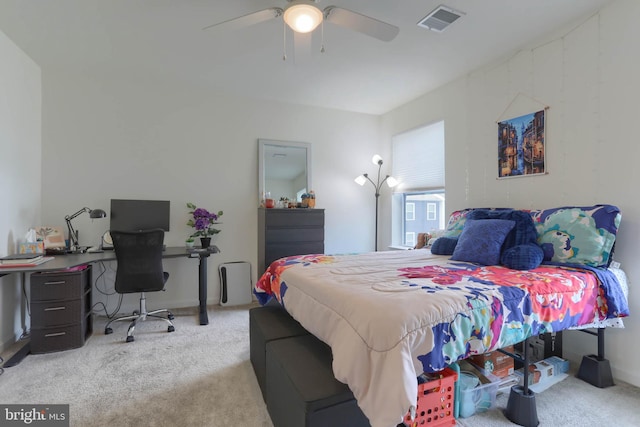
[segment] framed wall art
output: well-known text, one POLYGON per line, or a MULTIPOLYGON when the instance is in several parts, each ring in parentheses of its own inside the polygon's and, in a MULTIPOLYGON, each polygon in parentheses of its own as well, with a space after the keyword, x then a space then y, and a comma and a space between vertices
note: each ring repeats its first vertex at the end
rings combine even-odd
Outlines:
POLYGON ((535 112, 498 122, 498 178, 505 178, 538 175, 546 175, 545 136, 545 122, 547 108, 535 112))

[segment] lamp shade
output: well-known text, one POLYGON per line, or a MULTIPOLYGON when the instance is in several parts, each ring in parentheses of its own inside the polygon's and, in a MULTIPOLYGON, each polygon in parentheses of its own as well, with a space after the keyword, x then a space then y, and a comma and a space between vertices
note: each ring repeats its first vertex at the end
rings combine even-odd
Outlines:
POLYGON ((362 186, 366 183, 366 177, 363 175, 361 175, 357 177, 356 176, 355 181, 356 183, 362 186))
POLYGON ((285 9, 284 14, 284 20, 291 29, 300 33, 307 33, 313 31, 323 20, 323 12, 310 2, 298 1, 299 2, 294 2, 285 9))
POLYGON ((399 182, 394 177, 390 176, 388 177, 387 178, 387 183, 388 187, 392 188, 396 186, 399 182))
POLYGON ((94 209, 90 211, 90 218, 96 219, 97 218, 105 218, 107 215, 105 211, 101 209, 94 209))
POLYGON ((380 155, 376 154, 372 157, 372 162, 375 166, 376 165, 382 164, 383 159, 382 158, 380 155))

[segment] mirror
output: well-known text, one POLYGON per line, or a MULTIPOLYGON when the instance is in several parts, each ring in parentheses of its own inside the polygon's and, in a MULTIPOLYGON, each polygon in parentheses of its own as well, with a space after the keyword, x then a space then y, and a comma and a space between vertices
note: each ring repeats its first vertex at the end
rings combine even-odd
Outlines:
POLYGON ((284 197, 292 201, 300 202, 302 194, 308 192, 311 188, 311 143, 259 139, 259 174, 259 195, 261 199, 265 193, 270 193, 270 198, 277 201, 284 197))

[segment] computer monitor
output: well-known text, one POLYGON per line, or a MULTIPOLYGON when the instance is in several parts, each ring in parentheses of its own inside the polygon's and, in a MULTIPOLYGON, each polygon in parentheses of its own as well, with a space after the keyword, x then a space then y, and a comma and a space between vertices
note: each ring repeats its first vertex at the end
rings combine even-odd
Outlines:
POLYGON ((159 228, 169 232, 170 216, 170 201, 148 200, 137 200, 111 199, 110 212, 110 230, 125 231, 132 231, 145 230, 159 228))

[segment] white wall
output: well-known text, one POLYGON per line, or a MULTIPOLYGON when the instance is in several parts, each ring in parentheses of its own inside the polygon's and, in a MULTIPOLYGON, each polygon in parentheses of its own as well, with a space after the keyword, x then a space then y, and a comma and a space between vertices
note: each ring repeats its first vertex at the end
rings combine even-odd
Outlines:
MULTIPOLYGON (((225 210, 223 230, 215 242, 223 251, 209 261, 209 304, 219 301, 218 264, 226 261, 249 260, 255 268, 257 252, 257 138, 305 141, 313 144, 313 180, 318 208, 326 208, 326 252, 362 252, 373 248, 374 193, 353 183, 353 178, 363 172, 376 172, 369 159, 376 152, 385 158, 382 173, 390 173, 390 140, 394 134, 445 119, 447 210, 473 206, 550 207, 569 204, 613 203, 624 212, 615 258, 622 263, 632 283, 631 312, 624 330, 607 332, 607 353, 616 377, 640 385, 631 354, 637 354, 640 322, 632 315, 640 309, 640 298, 632 289, 640 268, 633 262, 640 253, 636 237, 640 228, 640 201, 635 195, 639 172, 635 163, 640 150, 633 127, 640 91, 638 63, 640 4, 633 0, 618 0, 593 18, 519 52, 503 62, 489 65, 381 117, 337 111, 226 97, 180 81, 158 81, 152 76, 90 76, 71 70, 42 72, 42 107, 40 103, 40 70, 0 32, 0 78, 3 94, 0 105, 0 172, 4 202, 0 210, 0 253, 13 252, 16 239, 34 225, 64 225, 64 216, 86 206, 108 210, 110 198, 170 199, 172 203, 172 230, 167 235, 167 245, 181 245, 188 234, 186 201, 208 208, 225 210), (496 122, 515 99, 508 116, 543 104, 549 106, 547 149, 549 175, 496 181, 496 122)), ((151 303, 172 307, 193 306, 198 301, 196 260, 167 260, 173 286, 151 303)), ((3 343, 21 331, 19 283, 13 275, 0 279, 1 338, 3 343)), ((75 219, 82 245, 97 244, 109 220, 90 221, 86 214, 75 219)), ((573 332, 566 337, 565 353, 571 357, 595 351, 595 340, 583 334, 573 332)), ((390 244, 389 191, 381 196, 380 247, 390 244)), ((138 304, 134 297, 125 301, 126 311, 138 304)))
MULTIPOLYGON (((439 120, 445 119, 447 210, 483 206, 506 206, 520 208, 547 208, 556 206, 607 203, 620 206, 623 216, 616 245, 615 259, 621 263, 631 282, 630 308, 632 317, 625 319, 625 330, 607 330, 606 354, 617 378, 640 386, 640 379, 633 356, 639 352, 640 321, 636 315, 640 310, 640 294, 634 291, 634 283, 640 275, 640 267, 636 261, 640 253, 638 234, 640 230, 640 199, 636 196, 640 175, 637 160, 640 156, 640 148, 635 130, 640 96, 640 60, 636 54, 640 48, 640 2, 633 0, 619 0, 578 26, 567 27, 565 31, 541 41, 501 62, 492 64, 385 115, 383 119, 384 138, 388 140, 397 133, 439 120), (497 180, 497 120, 512 117, 544 107, 549 106, 547 124, 547 175, 542 176, 497 180)), ((583 333, 570 331, 565 335, 564 355, 578 361, 581 355, 596 353, 596 339, 583 333)))
MULTIPOLYGON (((0 196, 0 256, 15 253, 18 240, 23 238, 28 228, 40 224, 41 200, 41 97, 40 68, 0 31, 0 102, 0 196)), ((0 349, 13 342, 22 334, 24 322, 28 325, 28 318, 24 319, 21 310, 21 290, 20 275, 8 275, 0 278, 0 349)))
MULTIPOLYGON (((48 71, 43 73, 43 157, 43 221, 48 225, 64 225, 64 216, 86 206, 108 210, 111 197, 171 200, 171 230, 164 239, 168 246, 183 245, 185 237, 194 231, 185 225, 188 219, 187 201, 215 211, 223 210, 221 232, 214 240, 223 253, 209 258, 209 304, 219 302, 218 265, 222 262, 247 260, 256 268, 257 253, 258 163, 258 138, 311 142, 313 155, 312 172, 318 208, 326 208, 325 249, 329 253, 373 250, 373 196, 352 182, 380 145, 378 116, 225 97, 179 82, 156 81, 153 76, 119 78, 78 75, 48 71), (351 220, 354 215, 364 215, 364 220, 351 220)), ((172 274, 166 292, 149 298, 149 306, 197 306, 197 260, 165 260, 165 268, 172 274)), ((74 220, 82 245, 99 244, 101 234, 110 227, 108 219, 92 221, 86 213, 74 220)), ((125 311, 138 305, 136 296, 126 296, 125 311)), ((112 297, 109 308, 116 306, 112 297)))

